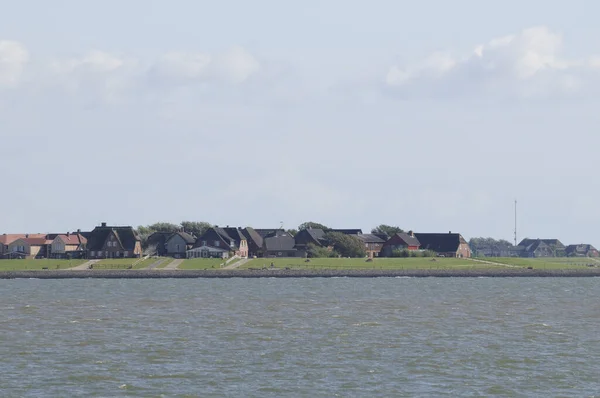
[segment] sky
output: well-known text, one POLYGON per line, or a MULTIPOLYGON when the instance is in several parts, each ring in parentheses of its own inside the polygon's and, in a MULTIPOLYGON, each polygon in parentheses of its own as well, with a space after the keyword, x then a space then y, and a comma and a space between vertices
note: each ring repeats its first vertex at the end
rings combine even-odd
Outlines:
POLYGON ((0 168, 4 174, 0 191, 0 233, 53 232, 92 228, 100 223, 138 226, 156 222, 207 221, 217 225, 294 228, 309 220, 340 228, 370 228, 383 223, 421 232, 459 232, 466 238, 482 236, 513 240, 515 199, 518 203, 518 238, 560 238, 565 244, 590 243, 600 246, 598 162, 600 111, 600 25, 596 24, 600 3, 591 0, 499 1, 307 0, 293 3, 270 0, 241 1, 163 0, 57 0, 50 2, 0 0, 0 168))

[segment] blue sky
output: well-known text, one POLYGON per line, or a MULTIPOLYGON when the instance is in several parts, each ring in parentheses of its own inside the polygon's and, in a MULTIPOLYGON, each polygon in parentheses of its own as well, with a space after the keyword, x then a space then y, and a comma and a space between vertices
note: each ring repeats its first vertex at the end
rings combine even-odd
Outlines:
POLYGON ((221 225, 294 227, 310 219, 337 227, 370 228, 383 222, 418 231, 459 231, 466 237, 485 236, 512 239, 514 198, 519 201, 519 237, 558 237, 566 243, 600 243, 595 227, 600 220, 600 210, 593 199, 600 194, 597 171, 600 77, 600 30, 595 21, 600 5, 592 1, 453 1, 303 1, 292 5, 277 1, 64 1, 44 2, 23 0, 19 2, 0 1, 0 136, 2 143, 0 168, 4 170, 0 232, 50 232, 91 228, 101 222, 136 225, 161 221, 204 220, 221 225))

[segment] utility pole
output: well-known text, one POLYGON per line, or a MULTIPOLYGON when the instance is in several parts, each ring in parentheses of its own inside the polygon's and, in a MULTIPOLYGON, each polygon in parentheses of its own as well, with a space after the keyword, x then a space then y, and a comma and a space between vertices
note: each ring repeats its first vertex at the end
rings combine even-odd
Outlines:
POLYGON ((514 242, 515 248, 517 245, 517 200, 515 200, 514 203, 514 242))

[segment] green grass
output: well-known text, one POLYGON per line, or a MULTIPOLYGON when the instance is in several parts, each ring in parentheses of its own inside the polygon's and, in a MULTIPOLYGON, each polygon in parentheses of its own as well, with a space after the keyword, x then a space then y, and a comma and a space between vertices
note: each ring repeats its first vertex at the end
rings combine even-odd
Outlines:
POLYGON ((521 267, 532 267, 535 269, 566 269, 587 268, 589 264, 600 266, 600 261, 598 260, 587 258, 495 258, 489 257, 491 258, 480 258, 479 260, 521 267))
POLYGON ((368 262, 364 259, 324 258, 314 258, 307 262, 302 258, 259 258, 250 261, 240 267, 241 269, 269 267, 272 261, 276 268, 283 268, 287 267, 295 269, 487 269, 501 267, 503 265, 493 265, 480 263, 467 259, 443 258, 375 258, 372 262, 368 262))
POLYGON ((42 268, 46 267, 50 270, 63 269, 68 269, 82 264, 87 260, 65 260, 43 259, 26 259, 22 260, 0 260, 0 271, 34 270, 42 270, 42 268))
POLYGON ((221 269, 220 264, 222 264, 227 260, 223 259, 205 259, 199 258, 201 259, 192 259, 184 260, 182 264, 177 268, 180 269, 186 270, 209 269, 221 269))

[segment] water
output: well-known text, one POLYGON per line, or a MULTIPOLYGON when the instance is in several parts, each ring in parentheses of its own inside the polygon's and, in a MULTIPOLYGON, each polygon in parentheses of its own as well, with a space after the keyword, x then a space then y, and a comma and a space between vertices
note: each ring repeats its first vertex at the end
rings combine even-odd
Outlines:
POLYGON ((566 396, 580 397, 600 395, 600 320, 600 279, 563 278, 375 279, 340 279, 122 280, 0 280, 0 357, 0 391, 2 397, 39 396, 205 396, 300 397, 355 396, 566 396))

